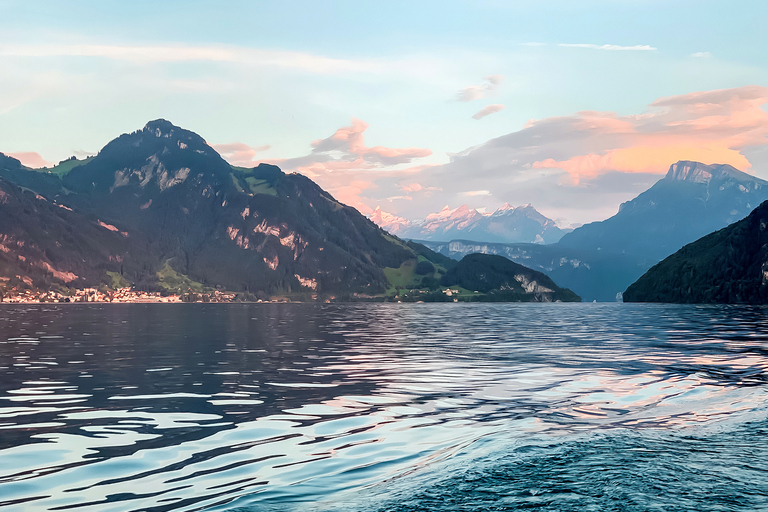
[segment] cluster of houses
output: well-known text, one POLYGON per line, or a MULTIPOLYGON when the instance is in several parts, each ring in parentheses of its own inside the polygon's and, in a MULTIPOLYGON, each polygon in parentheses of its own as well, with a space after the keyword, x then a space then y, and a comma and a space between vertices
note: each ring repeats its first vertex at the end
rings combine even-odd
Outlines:
POLYGON ((65 294, 53 291, 43 291, 23 290, 6 292, 4 296, 0 296, 0 301, 8 303, 46 303, 50 302, 59 303, 76 302, 149 303, 208 302, 234 302, 237 294, 217 291, 206 293, 189 293, 181 295, 175 294, 168 295, 157 292, 150 292, 134 290, 130 287, 104 291, 94 288, 76 289, 73 293, 65 294))

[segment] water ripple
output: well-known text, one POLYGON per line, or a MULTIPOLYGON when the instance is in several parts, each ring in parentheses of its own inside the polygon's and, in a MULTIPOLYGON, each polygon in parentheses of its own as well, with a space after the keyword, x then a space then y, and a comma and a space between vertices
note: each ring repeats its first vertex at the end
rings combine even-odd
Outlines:
POLYGON ((2 306, 0 314, 0 507, 11 510, 199 510, 203 509, 312 510, 652 510, 756 510, 767 504, 768 451, 764 410, 768 361, 768 309, 751 307, 568 304, 278 305, 136 305, 2 306), (702 478, 709 480, 713 494, 703 494, 702 478))

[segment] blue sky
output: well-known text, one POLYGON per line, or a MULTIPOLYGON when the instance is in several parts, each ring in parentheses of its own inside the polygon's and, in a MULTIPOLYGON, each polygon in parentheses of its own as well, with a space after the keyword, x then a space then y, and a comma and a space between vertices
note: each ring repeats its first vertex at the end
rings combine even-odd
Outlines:
POLYGON ((98 151, 109 140, 160 116, 200 134, 234 164, 251 165, 265 160, 308 175, 343 200, 366 212, 375 207, 416 219, 445 205, 495 208, 504 203, 532 203, 546 215, 567 222, 585 222, 611 216, 621 203, 646 188, 677 158, 716 158, 768 179, 766 103, 768 96, 768 2, 618 0, 511 2, 387 2, 17 1, 0 0, 0 151, 47 162, 98 151), (724 90, 705 97, 714 110, 705 112, 690 96, 724 90), (663 142, 671 129, 675 144, 663 142))

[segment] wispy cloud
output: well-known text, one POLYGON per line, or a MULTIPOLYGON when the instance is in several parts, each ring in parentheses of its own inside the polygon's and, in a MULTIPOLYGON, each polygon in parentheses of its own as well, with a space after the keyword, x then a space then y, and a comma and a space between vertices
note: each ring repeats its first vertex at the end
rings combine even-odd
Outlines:
POLYGON ((243 143, 235 142, 237 143, 217 144, 212 146, 227 162, 233 165, 246 167, 255 165, 258 163, 255 159, 256 155, 271 148, 271 146, 267 145, 256 147, 252 147, 243 143))
MULTIPOLYGON (((332 135, 326 138, 313 141, 311 152, 305 156, 287 159, 272 159, 267 162, 279 165, 283 170, 299 172, 311 178, 341 201, 357 208, 365 214, 373 210, 363 200, 361 196, 366 190, 378 187, 376 181, 384 178, 391 179, 421 171, 425 166, 402 169, 402 165, 411 164, 413 160, 433 155, 431 149, 414 147, 402 148, 393 148, 381 146, 368 147, 363 137, 369 125, 362 120, 353 118, 350 126, 341 127, 332 135)), ((399 199, 410 200, 410 196, 401 195, 385 198, 389 200, 399 199)), ((411 186, 413 191, 421 185, 412 182, 411 186)))
POLYGON ((501 104, 493 104, 483 107, 482 109, 472 116, 472 118, 478 120, 483 118, 487 116, 505 109, 505 105, 501 104))
POLYGON ((88 57, 127 61, 138 63, 158 63, 202 61, 238 63, 243 65, 297 69, 316 73, 359 72, 373 71, 378 69, 378 64, 371 60, 359 60, 341 59, 301 52, 274 50, 228 46, 199 46, 179 45, 157 46, 130 46, 89 44, 73 45, 42 44, 38 45, 0 45, 0 56, 25 57, 88 57))
POLYGON ((456 99, 461 102, 468 102, 487 97, 496 91, 504 81, 504 75, 491 75, 484 78, 485 84, 470 86, 458 91, 456 99))
POLYGON ((399 188, 405 192, 411 193, 416 192, 423 192, 428 193, 438 191, 442 191, 442 188, 433 186, 429 187, 413 182, 415 183, 411 183, 398 185, 399 188))
POLYGON ((576 43, 562 43, 557 46, 563 47, 580 48, 613 51, 654 51, 658 48, 648 45, 638 45, 626 46, 610 44, 596 45, 598 44, 576 43))
POLYGON ((697 58, 709 58, 713 55, 709 52, 696 52, 691 54, 690 53, 690 57, 697 58))

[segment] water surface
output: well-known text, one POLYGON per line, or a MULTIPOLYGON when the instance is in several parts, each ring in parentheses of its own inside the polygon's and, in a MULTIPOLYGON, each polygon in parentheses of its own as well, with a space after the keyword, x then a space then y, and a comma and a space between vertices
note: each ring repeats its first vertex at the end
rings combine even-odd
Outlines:
POLYGON ((606 304, 413 304, 409 305, 219 304, 68 304, 0 306, 0 507, 4 510, 256 510, 378 511, 421 510, 756 510, 768 508, 768 441, 765 403, 768 360, 767 309, 757 307, 606 304))

